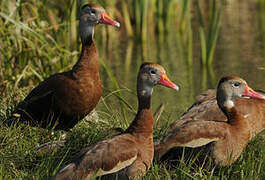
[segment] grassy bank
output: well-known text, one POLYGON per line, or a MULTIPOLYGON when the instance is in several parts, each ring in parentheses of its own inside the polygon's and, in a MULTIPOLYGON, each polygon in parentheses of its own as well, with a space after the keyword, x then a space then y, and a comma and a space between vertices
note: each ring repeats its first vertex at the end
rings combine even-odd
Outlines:
MULTIPOLYGON (((10 127, 1 122, 0 128, 0 157, 1 161, 0 170, 0 179, 48 179, 57 172, 59 168, 67 163, 81 148, 94 143, 106 137, 118 133, 113 129, 120 126, 118 125, 123 122, 121 113, 109 114, 104 114, 98 111, 100 118, 96 120, 84 120, 75 127, 68 135, 66 139, 66 145, 61 149, 57 150, 52 150, 48 153, 40 154, 36 154, 36 148, 42 143, 58 141, 62 132, 57 132, 51 137, 51 131, 36 128, 21 124, 13 123, 10 127)), ((198 151, 191 152, 186 149, 183 153, 179 150, 174 151, 181 155, 173 160, 165 161, 161 163, 155 162, 147 175, 144 179, 216 179, 264 179, 265 175, 265 153, 264 138, 261 134, 252 140, 236 163, 229 167, 219 169, 213 165, 211 160, 202 157, 198 151)), ((7 120, 10 112, 15 102, 23 97, 25 93, 24 90, 22 92, 13 94, 12 92, 5 97, 1 99, 1 111, 0 118, 2 122, 7 120)), ((162 123, 155 133, 156 137, 161 136, 165 131, 169 123, 162 123)), ((161 118, 161 122, 175 120, 163 114, 161 118)))

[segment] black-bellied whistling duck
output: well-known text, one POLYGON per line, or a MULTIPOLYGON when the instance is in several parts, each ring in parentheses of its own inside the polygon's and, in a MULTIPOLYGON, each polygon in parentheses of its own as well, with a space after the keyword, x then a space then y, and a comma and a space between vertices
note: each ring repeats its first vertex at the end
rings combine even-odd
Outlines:
MULTIPOLYGON (((218 106, 217 103, 216 94, 216 90, 211 89, 209 90, 208 90, 204 93, 196 97, 197 101, 176 121, 170 125, 170 127, 168 131, 170 132, 179 127, 183 124, 188 122, 189 121, 197 120, 212 121, 222 121, 227 122, 227 118, 218 106)), ((246 118, 246 120, 250 122, 249 123, 251 127, 251 133, 252 137, 259 133, 265 129, 265 119, 260 119, 260 118, 254 121, 250 118, 246 118)), ((245 114, 245 109, 243 108, 238 107, 237 110, 241 113, 245 114)), ((265 97, 265 92, 261 90, 257 90, 257 92, 265 97)))
MULTIPOLYGON (((265 99, 263 95, 258 93, 251 89, 243 79, 233 76, 229 76, 221 79, 218 85, 217 94, 217 102, 220 109, 227 119, 227 122, 224 122, 224 119, 217 119, 222 116, 218 114, 208 114, 214 117, 209 121, 203 119, 189 120, 177 126, 173 129, 164 137, 156 142, 155 143, 155 155, 158 159, 161 157, 172 148, 177 146, 186 147, 199 147, 212 142, 210 146, 211 155, 216 165, 223 166, 229 165, 232 163, 238 158, 250 139, 253 137, 251 128, 252 128, 250 121, 258 123, 264 122, 265 114, 265 99)), ((199 118, 207 117, 207 114, 205 114, 199 118)))
POLYGON ((138 75, 137 84, 138 105, 139 104, 137 115, 131 124, 125 132, 121 134, 100 142, 94 145, 84 149, 78 158, 57 173, 55 179, 59 180, 66 179, 90 179, 91 175, 98 176, 103 176, 104 179, 128 179, 138 179, 142 176, 145 175, 152 162, 154 150, 153 143, 153 117, 151 107, 151 98, 153 87, 158 84, 178 90, 178 87, 169 80, 163 67, 157 64, 151 63, 145 63, 141 65, 138 75))
POLYGON ((101 83, 99 73, 99 65, 97 49, 93 41, 94 26, 98 24, 106 24, 119 27, 121 25, 109 17, 101 6, 96 4, 87 4, 82 7, 80 14, 80 33, 82 44, 82 51, 79 59, 70 71, 54 74, 42 82, 30 92, 26 98, 18 106, 18 113, 21 114, 21 121, 25 121, 35 126, 38 126, 43 128, 52 127, 55 129, 67 130, 73 127, 83 118, 95 108, 102 94, 101 83))

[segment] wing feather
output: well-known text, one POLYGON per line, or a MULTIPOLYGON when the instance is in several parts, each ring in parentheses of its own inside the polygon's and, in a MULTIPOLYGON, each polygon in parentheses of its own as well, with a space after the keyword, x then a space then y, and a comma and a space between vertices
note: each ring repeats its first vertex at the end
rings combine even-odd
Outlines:
POLYGON ((138 149, 135 141, 133 136, 129 134, 123 134, 100 142, 93 146, 86 148, 82 150, 80 156, 71 163, 61 170, 55 177, 55 179, 62 179, 62 177, 65 177, 65 174, 69 175, 70 173, 72 178, 78 179, 91 177, 93 175, 100 176, 116 172, 131 165, 136 159, 138 154, 138 149))

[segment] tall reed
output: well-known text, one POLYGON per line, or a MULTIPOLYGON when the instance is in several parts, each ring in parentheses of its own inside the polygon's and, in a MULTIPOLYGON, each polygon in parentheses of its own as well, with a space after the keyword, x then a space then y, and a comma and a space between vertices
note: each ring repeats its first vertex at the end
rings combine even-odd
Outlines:
POLYGON ((201 42, 201 61, 203 65, 207 65, 209 67, 212 65, 214 54, 215 49, 219 32, 221 23, 221 19, 224 5, 224 1, 220 1, 214 0, 209 2, 209 11, 207 12, 204 11, 205 14, 203 14, 202 9, 200 3, 200 1, 196 1, 197 8, 200 25, 199 29, 201 42), (207 22, 206 23, 204 15, 205 16, 209 18, 209 22, 207 22))
MULTIPOLYGON (((265 0, 258 0, 257 5, 258 3, 258 17, 259 35, 261 42, 265 42, 265 0)), ((262 43, 261 46, 262 46, 264 50, 263 53, 264 58, 265 56, 265 43, 262 43)))
POLYGON ((179 5, 180 13, 178 20, 179 25, 178 23, 177 40, 180 54, 182 58, 183 59, 184 59, 187 65, 190 66, 192 65, 193 53, 192 54, 193 48, 193 33, 191 25, 191 17, 190 13, 191 9, 190 10, 191 3, 192 1, 187 0, 185 1, 181 1, 179 5))

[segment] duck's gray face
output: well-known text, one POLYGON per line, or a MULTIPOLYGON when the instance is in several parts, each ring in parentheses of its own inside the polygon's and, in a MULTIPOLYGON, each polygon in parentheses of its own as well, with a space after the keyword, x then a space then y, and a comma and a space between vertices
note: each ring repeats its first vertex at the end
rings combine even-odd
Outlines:
POLYGON ((156 85, 158 82, 159 81, 161 72, 156 69, 155 69, 151 67, 145 67, 141 69, 140 74, 140 78, 144 84, 145 84, 152 87, 156 85))
POLYGON ((233 80, 229 80, 226 84, 225 82, 224 85, 223 85, 229 95, 230 98, 231 96, 231 100, 232 99, 239 97, 243 97, 241 96, 243 95, 245 91, 245 86, 246 88, 247 84, 246 82, 242 80, 232 79, 233 80))
POLYGON ((101 6, 93 4, 87 4, 89 5, 84 5, 81 10, 80 15, 80 22, 89 25, 93 25, 93 26, 100 23, 102 24, 106 24, 115 26, 119 27, 120 25, 119 23, 113 20, 106 14, 105 10, 101 6))
POLYGON ((246 82, 242 79, 238 77, 230 76, 221 79, 218 86, 217 97, 220 105, 225 107, 228 108, 232 108, 234 105, 234 99, 240 97, 250 97, 255 98, 264 99, 264 96, 258 93, 248 86, 246 82))
POLYGON ((80 21, 81 21, 89 25, 94 25, 98 24, 101 18, 101 12, 97 9, 94 8, 87 5, 86 5, 82 7, 80 14, 80 21))
POLYGON ((228 80, 228 81, 224 86, 228 86, 227 88, 228 93, 232 94, 229 96, 233 99, 237 97, 248 97, 264 99, 264 96, 258 93, 248 86, 246 82, 242 79, 230 79, 232 80, 228 80))
POLYGON ((152 87, 158 84, 161 85, 171 88, 176 89, 174 90, 179 90, 179 87, 169 80, 163 67, 157 64, 154 64, 149 63, 142 65, 139 75, 140 81, 142 81, 145 85, 146 86, 152 87))

